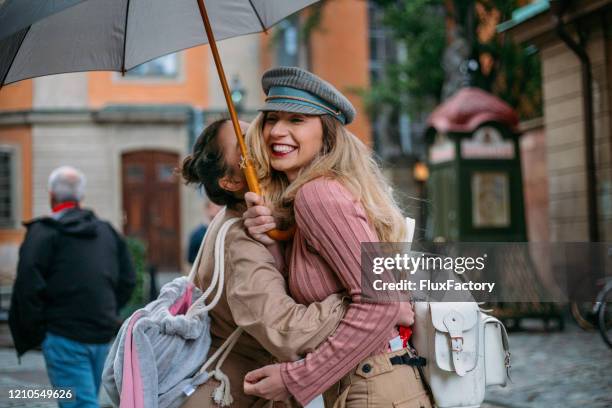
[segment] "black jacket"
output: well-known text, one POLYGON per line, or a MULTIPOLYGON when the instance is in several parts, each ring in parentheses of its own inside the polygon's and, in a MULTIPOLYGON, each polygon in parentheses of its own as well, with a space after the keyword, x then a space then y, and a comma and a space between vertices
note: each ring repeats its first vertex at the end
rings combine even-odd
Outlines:
POLYGON ((118 326, 118 310, 128 301, 135 286, 135 273, 126 244, 109 223, 100 220, 89 210, 74 208, 65 211, 59 219, 43 217, 24 223, 28 231, 20 250, 16 281, 13 288, 9 318, 9 323, 18 356, 39 345, 44 338, 46 331, 85 343, 104 343, 110 341, 118 326))

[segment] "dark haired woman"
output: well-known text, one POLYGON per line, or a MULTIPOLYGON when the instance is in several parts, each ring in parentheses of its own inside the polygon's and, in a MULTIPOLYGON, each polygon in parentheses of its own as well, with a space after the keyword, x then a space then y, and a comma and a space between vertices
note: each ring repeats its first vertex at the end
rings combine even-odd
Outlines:
MULTIPOLYGON (((248 371, 261 367, 276 360, 285 361, 296 360, 330 336, 344 314, 344 307, 341 296, 335 295, 308 306, 298 304, 287 294, 285 278, 275 265, 275 260, 266 247, 248 236, 240 221, 229 229, 225 242, 225 290, 217 306, 210 312, 212 342, 211 355, 239 325, 246 330, 223 364, 222 370, 229 378, 234 402, 232 406, 241 407, 264 406, 266 402, 256 397, 245 395, 242 389, 243 378, 248 371)), ((204 188, 209 199, 214 203, 227 207, 214 218, 209 227, 197 276, 196 284, 203 290, 210 285, 214 264, 214 242, 221 226, 227 220, 233 217, 241 217, 245 207, 243 198, 247 185, 239 166, 240 154, 231 123, 226 120, 218 120, 207 127, 195 143, 193 153, 184 159, 181 172, 187 184, 194 184, 204 188)), ((185 403, 183 407, 215 407, 211 395, 219 383, 210 380, 199 388, 185 403)), ((240 122, 244 132, 248 126, 247 122, 240 122)))

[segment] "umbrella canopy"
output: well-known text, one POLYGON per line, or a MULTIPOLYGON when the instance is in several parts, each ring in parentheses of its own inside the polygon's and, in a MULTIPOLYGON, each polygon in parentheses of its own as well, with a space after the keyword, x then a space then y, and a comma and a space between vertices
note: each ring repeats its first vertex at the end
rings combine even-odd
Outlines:
MULTIPOLYGON (((52 1, 30 0, 0 0, 0 86, 25 79, 52 74, 97 70, 124 71, 161 56, 208 42, 197 0, 56 0, 52 1)), ((287 16, 317 1, 316 0, 206 0, 205 4, 215 38, 219 40, 264 31, 287 16)))

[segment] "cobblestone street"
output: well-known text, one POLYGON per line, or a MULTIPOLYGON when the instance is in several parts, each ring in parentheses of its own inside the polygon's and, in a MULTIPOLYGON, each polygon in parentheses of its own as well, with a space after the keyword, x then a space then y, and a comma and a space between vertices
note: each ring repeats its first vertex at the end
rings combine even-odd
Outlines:
MULTIPOLYGON (((512 355, 512 377, 513 383, 505 388, 491 388, 487 395, 487 404, 482 408, 494 408, 498 407, 519 408, 581 407, 600 408, 612 406, 612 351, 607 348, 597 332, 584 332, 570 324, 564 333, 513 333, 509 336, 512 355)), ((13 348, 0 348, 0 407, 24 407, 33 408, 54 407, 54 403, 49 401, 17 400, 10 400, 8 390, 22 388, 44 388, 49 386, 44 367, 44 362, 40 352, 28 352, 19 365, 13 348)))
POLYGON ((584 332, 573 324, 567 324, 565 332, 543 333, 510 333, 510 347, 512 355, 512 367, 511 374, 513 382, 506 387, 491 387, 487 394, 487 401, 506 407, 519 408, 586 407, 595 408, 612 407, 612 351, 605 345, 598 332, 584 332))

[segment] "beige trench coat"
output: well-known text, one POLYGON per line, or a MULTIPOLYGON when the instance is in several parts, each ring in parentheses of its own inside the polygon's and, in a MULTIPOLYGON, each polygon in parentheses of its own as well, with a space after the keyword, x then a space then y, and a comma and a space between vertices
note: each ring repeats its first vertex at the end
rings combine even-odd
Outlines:
MULTIPOLYGON (((216 307, 211 312, 212 354, 238 326, 243 327, 245 331, 222 366, 222 370, 230 379, 234 407, 264 407, 268 402, 243 394, 243 378, 247 372, 277 361, 292 361, 302 358, 332 334, 345 313, 345 304, 341 295, 333 295, 321 302, 308 305, 297 304, 288 294, 285 277, 276 268, 274 259, 266 247, 248 236, 241 222, 237 222, 228 231, 225 242, 225 291, 216 307)), ((196 284, 203 289, 209 287, 214 265, 214 239, 224 221, 232 217, 241 217, 240 213, 228 209, 215 217, 208 230, 196 284)), ((215 406, 210 395, 219 383, 211 380, 199 388, 184 404, 184 408, 201 408, 215 406)))

